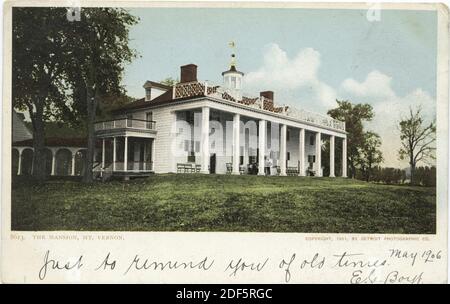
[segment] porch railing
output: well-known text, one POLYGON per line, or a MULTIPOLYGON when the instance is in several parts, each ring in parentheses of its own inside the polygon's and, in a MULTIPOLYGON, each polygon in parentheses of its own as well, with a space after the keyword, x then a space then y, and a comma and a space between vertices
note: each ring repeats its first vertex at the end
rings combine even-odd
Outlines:
POLYGON ((239 103, 252 108, 256 108, 261 110, 288 116, 301 121, 312 123, 317 125, 339 130, 345 131, 345 122, 334 119, 329 116, 284 105, 276 106, 273 101, 264 97, 252 97, 244 96, 238 100, 233 96, 233 93, 222 87, 206 82, 199 82, 180 83, 174 86, 174 99, 201 96, 209 96, 225 100, 239 103))
POLYGON ((297 109, 290 106, 286 111, 286 115, 292 117, 305 121, 324 126, 335 129, 341 130, 345 130, 345 122, 334 119, 328 116, 313 112, 301 109, 297 109))
POLYGON ((124 128, 140 129, 147 130, 154 130, 156 125, 155 121, 142 120, 138 119, 122 118, 120 119, 101 121, 96 122, 94 126, 96 131, 124 128))
POLYGON ((153 171, 153 162, 151 161, 128 161, 127 164, 127 168, 125 171, 124 167, 125 165, 123 161, 121 162, 117 161, 116 163, 115 161, 115 166, 114 170, 113 169, 113 165, 111 164, 110 168, 111 170, 115 171, 121 171, 140 172, 144 172, 153 171))

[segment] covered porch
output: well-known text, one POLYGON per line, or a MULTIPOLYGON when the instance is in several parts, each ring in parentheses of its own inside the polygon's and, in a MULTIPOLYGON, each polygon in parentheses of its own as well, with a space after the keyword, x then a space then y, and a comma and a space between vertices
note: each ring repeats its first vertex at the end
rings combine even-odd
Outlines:
POLYGON ((156 132, 154 128, 154 122, 134 119, 125 118, 104 122, 98 122, 96 126, 96 133, 97 139, 101 148, 96 151, 96 165, 93 170, 102 178, 107 178, 112 176, 121 177, 128 179, 131 177, 141 177, 148 176, 154 173, 154 166, 155 144, 156 132))
POLYGON ((245 174, 283 176, 327 176, 332 177, 339 176, 346 177, 346 135, 326 130, 322 130, 318 127, 302 128, 226 111, 206 107, 176 111, 177 132, 175 135, 178 149, 174 152, 173 165, 175 173, 245 174))

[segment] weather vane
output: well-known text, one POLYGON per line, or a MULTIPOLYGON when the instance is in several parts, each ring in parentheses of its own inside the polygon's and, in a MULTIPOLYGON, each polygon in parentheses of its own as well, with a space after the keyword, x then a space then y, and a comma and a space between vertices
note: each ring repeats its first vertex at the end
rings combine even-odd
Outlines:
POLYGON ((230 41, 228 45, 229 45, 229 46, 233 51, 233 53, 231 55, 231 64, 230 62, 231 67, 235 67, 236 66, 236 62, 234 50, 236 45, 234 41, 230 41))

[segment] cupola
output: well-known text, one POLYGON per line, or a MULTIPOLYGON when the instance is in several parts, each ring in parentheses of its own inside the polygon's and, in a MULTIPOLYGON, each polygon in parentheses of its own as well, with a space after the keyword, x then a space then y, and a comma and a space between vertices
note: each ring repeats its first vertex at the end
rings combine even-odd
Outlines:
MULTIPOLYGON (((231 60, 229 70, 222 72, 223 80, 223 86, 231 96, 238 100, 242 100, 242 85, 244 73, 237 70, 236 65, 236 56, 233 51, 231 55, 231 60)), ((234 48, 234 42, 230 43, 230 47, 234 48)))

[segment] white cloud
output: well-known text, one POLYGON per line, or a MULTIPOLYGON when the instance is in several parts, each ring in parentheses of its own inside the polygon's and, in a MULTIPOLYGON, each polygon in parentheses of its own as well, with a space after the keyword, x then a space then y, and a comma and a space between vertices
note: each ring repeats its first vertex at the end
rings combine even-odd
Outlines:
POLYGON ((344 80, 341 86, 345 91, 357 97, 367 97, 381 99, 391 98, 395 97, 395 94, 391 87, 392 77, 375 70, 369 73, 364 81, 360 83, 355 80, 351 78, 344 80))
POLYGON ((245 88, 255 91, 270 90, 275 91, 275 101, 282 104, 286 103, 323 113, 327 110, 336 106, 335 99, 349 100, 355 103, 370 103, 373 107, 375 116, 372 122, 367 124, 367 129, 377 132, 381 137, 383 142, 382 149, 385 160, 384 166, 406 167, 407 163, 398 161, 397 152, 400 146, 399 132, 397 127, 401 117, 407 115, 410 106, 414 107, 421 106, 425 117, 428 122, 435 117, 435 100, 425 91, 420 88, 415 89, 403 96, 399 96, 391 86, 396 79, 377 70, 370 72, 363 81, 358 81, 352 78, 345 79, 337 89, 318 79, 318 73, 321 63, 321 57, 319 52, 311 48, 301 49, 292 59, 276 44, 270 44, 265 48, 263 64, 259 69, 249 72, 245 77, 245 88))
POLYGON ((312 48, 301 49, 293 58, 289 58, 286 52, 280 48, 277 44, 270 44, 265 49, 263 66, 256 70, 248 73, 245 77, 245 82, 246 88, 257 90, 271 90, 275 91, 276 95, 275 99, 284 103, 293 103, 298 101, 299 96, 290 96, 285 91, 304 89, 311 93, 312 97, 319 103, 318 106, 324 108, 335 105, 335 99, 336 93, 333 88, 318 79, 318 72, 320 65, 320 53, 312 48))
POLYGON ((427 122, 433 120, 435 116, 435 100, 425 91, 420 88, 418 88, 403 96, 397 95, 392 87, 393 78, 378 71, 373 71, 369 73, 364 81, 360 82, 353 79, 347 79, 342 82, 339 92, 339 95, 353 101, 370 103, 373 107, 375 117, 371 122, 367 123, 367 128, 376 132, 381 136, 383 144, 381 149, 385 159, 384 166, 406 167, 408 162, 398 160, 398 150, 400 147, 400 133, 398 129, 398 122, 409 113, 409 107, 414 108, 421 107, 423 116, 427 122))
POLYGON ((416 88, 403 96, 399 96, 391 86, 396 79, 377 70, 370 72, 363 81, 358 81, 352 78, 345 79, 338 88, 334 88, 319 79, 318 74, 321 62, 320 53, 312 48, 301 49, 294 57, 289 58, 286 52, 276 44, 270 44, 265 48, 263 65, 258 69, 248 73, 245 77, 245 87, 254 91, 275 90, 275 101, 281 104, 288 103, 310 110, 324 112, 329 109, 336 107, 335 99, 349 100, 355 103, 367 103, 372 104, 375 116, 373 120, 366 124, 367 129, 377 132, 381 136, 383 143, 381 149, 385 159, 384 166, 407 167, 407 162, 398 160, 397 152, 400 147, 400 136, 398 128, 398 124, 401 118, 408 114, 410 106, 414 108, 421 106, 423 114, 427 122, 432 120, 435 116, 436 102, 428 93, 420 88, 416 88))

